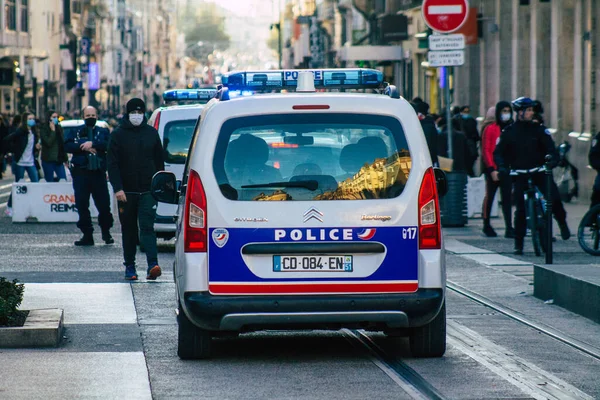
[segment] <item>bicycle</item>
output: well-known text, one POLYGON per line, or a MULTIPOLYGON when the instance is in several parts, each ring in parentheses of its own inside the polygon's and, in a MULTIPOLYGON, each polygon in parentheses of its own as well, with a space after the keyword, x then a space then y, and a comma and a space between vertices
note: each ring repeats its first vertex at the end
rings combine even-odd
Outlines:
POLYGON ((600 205, 596 205, 586 212, 579 225, 578 230, 578 241, 581 248, 588 254, 596 256, 600 256, 600 205))
POLYGON ((511 170, 510 175, 515 176, 523 175, 527 177, 527 186, 524 192, 525 208, 527 226, 530 231, 534 250, 536 256, 540 256, 542 251, 546 253, 547 247, 547 228, 545 210, 545 201, 543 193, 540 190, 533 182, 533 174, 547 171, 544 166, 525 170, 511 170))

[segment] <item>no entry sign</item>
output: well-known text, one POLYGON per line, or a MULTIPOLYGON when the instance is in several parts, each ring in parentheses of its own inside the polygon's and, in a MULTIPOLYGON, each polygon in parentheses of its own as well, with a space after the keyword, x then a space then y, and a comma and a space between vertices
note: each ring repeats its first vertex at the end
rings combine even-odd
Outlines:
POLYGON ((427 25, 434 31, 442 33, 449 33, 458 29, 466 22, 468 14, 469 8, 468 0, 424 0, 422 6, 422 15, 427 25))

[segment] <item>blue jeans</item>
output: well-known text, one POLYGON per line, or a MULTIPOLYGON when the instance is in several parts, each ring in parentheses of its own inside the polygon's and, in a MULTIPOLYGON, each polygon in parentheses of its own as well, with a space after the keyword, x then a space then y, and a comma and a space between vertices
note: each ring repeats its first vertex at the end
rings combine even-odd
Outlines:
MULTIPOLYGON (((20 180, 24 178, 25 170, 29 177, 31 182, 39 182, 39 178, 37 170, 35 166, 26 166, 28 167, 20 166, 15 163, 12 164, 13 170, 15 177, 15 182, 19 182, 20 180)), ((8 200, 7 207, 12 207, 12 192, 8 200)))
POLYGON ((62 179, 66 180, 66 173, 65 168, 63 163, 57 162, 48 162, 42 161, 42 167, 44 175, 46 182, 57 182, 62 179), (54 177, 56 173, 56 178, 54 177))

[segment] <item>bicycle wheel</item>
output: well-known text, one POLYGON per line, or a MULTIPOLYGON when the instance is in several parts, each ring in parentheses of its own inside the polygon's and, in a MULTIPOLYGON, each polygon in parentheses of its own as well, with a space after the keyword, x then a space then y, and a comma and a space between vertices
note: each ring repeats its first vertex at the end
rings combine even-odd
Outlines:
POLYGON ((538 216, 536 208, 536 200, 532 197, 528 197, 527 202, 527 216, 528 228, 530 229, 531 235, 534 251, 536 256, 541 256, 540 241, 540 237, 537 225, 538 216))
POLYGON ((587 253, 596 256, 600 256, 600 205, 597 205, 587 212, 582 219, 578 228, 578 241, 582 249, 587 253))

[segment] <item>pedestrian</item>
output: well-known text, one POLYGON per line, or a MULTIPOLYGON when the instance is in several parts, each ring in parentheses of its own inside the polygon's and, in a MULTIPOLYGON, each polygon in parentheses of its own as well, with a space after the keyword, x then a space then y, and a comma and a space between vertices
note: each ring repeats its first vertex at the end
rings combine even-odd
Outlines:
POLYGON ((432 117, 428 115, 429 108, 429 104, 422 101, 421 102, 413 103, 413 105, 420 121, 422 128, 428 147, 433 166, 437 167, 439 165, 438 158, 438 133, 435 122, 432 117))
MULTIPOLYGON (((500 174, 509 174, 511 169, 528 170, 545 165, 545 158, 548 154, 552 156, 554 162, 559 161, 554 143, 549 133, 540 124, 533 122, 535 102, 529 98, 521 97, 512 102, 513 109, 516 115, 516 121, 504 129, 494 152, 494 160, 500 174)), ((521 175, 514 178, 514 196, 516 208, 515 215, 515 239, 514 254, 522 255, 525 235, 527 229, 524 197, 524 193, 528 183, 528 176, 521 175)), ((566 219, 566 212, 559 198, 558 190, 555 184, 551 188, 552 202, 557 206, 553 208, 554 216, 558 223, 563 240, 568 240, 571 235, 566 219)), ((533 182, 542 192, 546 194, 546 178, 545 173, 539 172, 532 175, 533 182)))
POLYGON ((92 105, 83 109, 84 125, 66 134, 64 148, 66 152, 72 154, 70 166, 75 197, 75 201, 79 216, 77 226, 83 234, 82 238, 73 243, 77 246, 94 246, 93 234, 94 230, 90 211, 90 194, 98 211, 98 222, 102 232, 102 240, 107 244, 115 243, 109 231, 113 225, 113 217, 110 206, 110 199, 106 175, 106 151, 110 134, 108 129, 96 126, 97 118, 97 111, 92 105))
POLYGON ((496 191, 500 188, 501 201, 505 227, 505 238, 514 238, 515 234, 512 225, 512 203, 511 199, 512 187, 512 177, 508 174, 504 173, 501 175, 495 162, 493 154, 502 131, 506 127, 512 124, 512 109, 510 103, 505 101, 499 101, 496 106, 489 109, 482 127, 482 159, 483 169, 485 177, 486 187, 482 208, 483 222, 484 222, 483 233, 489 237, 496 237, 497 235, 491 225, 490 220, 491 211, 496 191))
POLYGON ((460 107, 460 114, 455 118, 460 118, 460 129, 465 135, 469 151, 466 157, 468 175, 472 177, 475 176, 474 167, 475 162, 479 156, 478 147, 478 143, 480 139, 479 133, 477 129, 477 122, 470 114, 470 107, 467 105, 460 107))
MULTIPOLYGON (((466 138, 464 134, 460 129, 460 123, 461 122, 454 118, 451 120, 452 126, 452 172, 467 172, 469 158, 468 155, 469 150, 466 138)), ((448 158, 448 126, 446 117, 440 117, 439 126, 441 128, 441 132, 437 137, 438 142, 437 146, 438 156, 448 158)))
MULTIPOLYGON (((35 165, 36 152, 41 148, 39 141, 39 136, 36 127, 35 114, 25 112, 19 120, 21 121, 20 125, 13 133, 9 134, 6 140, 13 154, 14 161, 12 166, 15 177, 15 183, 24 178, 26 172, 31 182, 38 182, 39 178, 38 171, 35 165)), ((12 192, 8 199, 7 208, 5 212, 7 216, 12 217, 13 213, 12 206, 12 192)))
POLYGON ((8 152, 7 149, 8 146, 4 144, 5 140, 8 136, 9 132, 9 127, 3 115, 0 115, 0 180, 3 179, 3 175, 6 170, 6 159, 5 157, 8 152))
POLYGON ((47 120, 40 126, 40 133, 42 148, 42 152, 41 156, 44 175, 46 182, 57 182, 61 180, 66 180, 65 164, 68 160, 67 155, 64 150, 64 132, 58 121, 58 113, 55 111, 49 111, 47 120))
POLYGON ((158 132, 148 124, 145 116, 146 106, 143 100, 135 97, 127 102, 126 112, 120 124, 112 133, 109 146, 108 159, 108 170, 111 183, 118 201, 119 209, 119 217, 122 228, 123 251, 126 280, 138 280, 135 261, 138 239, 145 250, 148 268, 146 279, 154 280, 160 276, 162 272, 158 262, 158 256, 156 235, 154 228, 157 204, 150 191, 152 178, 156 172, 164 170, 163 150, 158 132))
POLYGON ((598 132, 593 139, 591 143, 591 147, 588 155, 589 165, 595 170, 597 174, 594 181, 590 208, 600 204, 600 132, 598 132))

